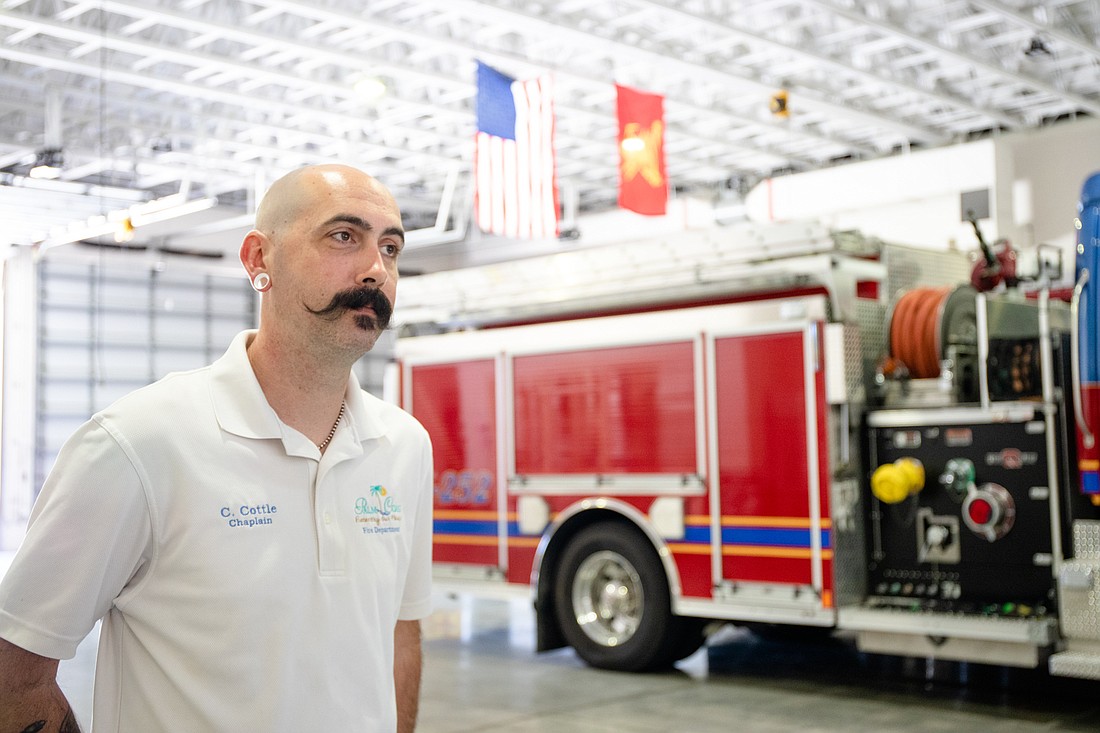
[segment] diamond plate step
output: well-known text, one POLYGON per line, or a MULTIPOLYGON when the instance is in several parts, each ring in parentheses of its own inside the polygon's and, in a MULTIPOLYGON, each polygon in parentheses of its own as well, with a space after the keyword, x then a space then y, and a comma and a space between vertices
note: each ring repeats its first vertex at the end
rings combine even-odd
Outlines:
POLYGON ((1100 680, 1100 653, 1094 653, 1078 651, 1064 651, 1052 655, 1049 659, 1049 670, 1052 675, 1089 679, 1100 680))

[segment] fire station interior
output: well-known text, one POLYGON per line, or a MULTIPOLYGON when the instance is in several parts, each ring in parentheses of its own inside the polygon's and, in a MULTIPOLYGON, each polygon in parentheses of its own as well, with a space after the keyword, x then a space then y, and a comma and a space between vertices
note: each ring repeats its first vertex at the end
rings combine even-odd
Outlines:
MULTIPOLYGON (((423 622, 425 666, 418 730, 428 733, 491 731, 1094 731, 1100 728, 1100 493, 1094 432, 1100 429, 1100 274, 1100 6, 1093 0, 685 0, 408 0, 300 2, 288 0, 6 0, 0 3, 0 349, 0 575, 20 545, 35 500, 64 440, 97 410, 168 373, 211 363, 260 311, 236 254, 264 189, 282 174, 306 164, 341 161, 371 172, 396 195, 407 234, 393 325, 354 369, 363 387, 413 413, 435 444, 434 611, 423 622), (486 232, 475 216, 478 61, 516 79, 552 78, 558 235, 532 238, 486 232), (662 97, 663 213, 642 214, 627 207, 616 84, 662 97)), ((84 730, 89 730, 98 629, 59 668, 59 680, 84 730)))

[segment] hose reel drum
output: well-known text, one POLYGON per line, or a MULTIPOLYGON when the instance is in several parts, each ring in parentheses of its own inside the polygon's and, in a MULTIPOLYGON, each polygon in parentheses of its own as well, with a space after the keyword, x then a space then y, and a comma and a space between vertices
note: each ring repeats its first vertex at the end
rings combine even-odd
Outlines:
POLYGON ((887 315, 887 348, 896 370, 911 379, 937 379, 950 383, 956 399, 963 401, 970 399, 977 393, 977 357, 976 290, 968 285, 941 287, 921 287, 904 292, 895 300, 887 315))

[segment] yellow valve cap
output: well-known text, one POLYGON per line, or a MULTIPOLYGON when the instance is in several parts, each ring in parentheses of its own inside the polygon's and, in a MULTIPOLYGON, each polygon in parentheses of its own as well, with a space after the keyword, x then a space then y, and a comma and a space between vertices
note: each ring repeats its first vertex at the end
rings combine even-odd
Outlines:
POLYGON ((910 483, 909 490, 910 494, 916 494, 924 488, 925 482, 925 471, 922 462, 918 459, 906 457, 897 460, 895 463, 906 475, 910 483))
POLYGON ((881 501, 888 504, 895 504, 918 492, 923 488, 925 477, 923 465, 919 460, 908 458, 903 458, 893 463, 879 466, 872 475, 871 486, 873 495, 881 501))

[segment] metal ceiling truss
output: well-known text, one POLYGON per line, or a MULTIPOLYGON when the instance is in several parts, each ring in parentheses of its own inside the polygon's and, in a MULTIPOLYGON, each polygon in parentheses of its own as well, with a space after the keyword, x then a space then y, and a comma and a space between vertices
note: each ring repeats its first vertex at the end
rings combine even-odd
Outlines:
POLYGON ((284 171, 309 162, 340 160, 367 167, 391 187, 415 225, 436 226, 440 201, 467 202, 470 196, 443 190, 457 165, 467 183, 473 155, 476 58, 518 78, 554 74, 558 176, 581 214, 614 207, 618 182, 614 81, 666 96, 666 151, 670 180, 679 192, 713 193, 783 172, 806 170, 1009 131, 1028 130, 1079 115, 1100 116, 1100 4, 1093 0, 316 0, 0 0, 0 169, 19 177, 47 142, 46 98, 55 93, 61 104, 62 182, 112 185, 154 198, 179 189, 182 181, 243 211, 253 202, 256 190, 284 171), (385 81, 385 95, 363 99, 355 83, 368 75, 385 81), (773 115, 768 100, 781 88, 789 94, 789 117, 773 115))

